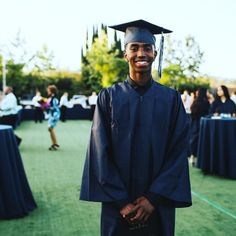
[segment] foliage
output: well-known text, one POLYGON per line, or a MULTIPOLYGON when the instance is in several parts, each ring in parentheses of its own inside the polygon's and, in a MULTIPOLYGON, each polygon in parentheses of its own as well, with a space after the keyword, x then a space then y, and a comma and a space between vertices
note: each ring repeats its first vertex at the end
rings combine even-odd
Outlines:
MULTIPOLYGON (((169 87, 175 88, 181 92, 185 90, 186 89, 190 91, 195 91, 200 87, 209 88, 210 86, 210 79, 207 77, 200 76, 198 77, 193 80, 192 78, 184 76, 181 76, 181 74, 178 69, 179 67, 176 65, 170 65, 170 67, 165 68, 163 71, 162 77, 159 79, 156 78, 158 77, 155 77, 160 83, 169 87)), ((155 71, 155 76, 157 73, 157 71, 155 71)))
MULTIPOLYGON (((7 84, 13 87, 17 96, 21 96, 27 93, 34 94, 36 89, 40 90, 45 97, 47 84, 56 84, 59 90, 60 94, 66 91, 70 94, 82 94, 89 95, 93 91, 97 92, 102 88, 124 80, 128 73, 128 64, 123 58, 123 53, 121 47, 121 41, 117 36, 116 31, 114 34, 113 44, 108 45, 108 38, 106 26, 102 25, 99 31, 97 27, 93 27, 92 43, 89 47, 88 31, 86 37, 85 53, 81 48, 81 74, 67 71, 61 71, 57 69, 54 64, 54 53, 48 49, 46 45, 32 54, 27 51, 26 42, 21 36, 19 31, 16 37, 7 48, 7 60, 6 64, 7 72, 7 84)), ((191 91, 196 89, 200 86, 209 87, 209 80, 201 75, 199 70, 200 66, 203 61, 203 53, 196 41, 192 36, 187 36, 184 41, 174 41, 167 37, 167 43, 165 57, 165 66, 161 79, 157 79, 157 70, 153 74, 154 79, 165 85, 181 90, 186 88, 191 91)), ((2 58, 0 53, 0 74, 2 78, 2 58)))
POLYGON ((172 87, 178 90, 182 91, 187 88, 190 91, 194 91, 200 87, 204 87, 209 88, 210 83, 208 77, 203 77, 200 73, 200 66, 203 61, 203 55, 204 55, 193 36, 186 37, 184 42, 180 41, 173 41, 167 36, 167 44, 165 58, 165 63, 166 67, 163 69, 162 78, 158 79, 157 76, 157 72, 154 72, 154 79, 158 80, 160 83, 165 85, 169 87, 172 87))
POLYGON ((108 43, 108 39, 107 32, 105 31, 103 26, 99 35, 97 34, 93 37, 93 41, 90 51, 87 46, 86 55, 82 57, 82 84, 85 94, 89 94, 93 91, 99 91, 101 88, 109 86, 117 82, 122 81, 125 79, 128 72, 128 66, 126 62, 123 58, 123 52, 121 57, 121 43, 119 39, 118 41, 116 35, 115 37, 116 41, 109 48, 108 43))
MULTIPOLYGON (((165 59, 165 63, 168 65, 176 65, 178 66, 179 74, 182 77, 189 77, 194 79, 198 77, 200 73, 200 65, 201 65, 203 61, 203 57, 204 53, 200 50, 200 47, 196 41, 193 36, 187 36, 184 41, 178 41, 174 40, 172 41, 170 37, 167 37, 167 45, 165 59)), ((169 70, 170 70, 174 67, 170 67, 169 70)), ((176 68, 175 66, 174 71, 176 68)))
POLYGON ((43 73, 47 72, 45 71, 55 70, 55 66, 53 65, 54 53, 48 49, 47 45, 43 45, 41 49, 36 52, 32 59, 33 68, 32 70, 42 74, 43 73))

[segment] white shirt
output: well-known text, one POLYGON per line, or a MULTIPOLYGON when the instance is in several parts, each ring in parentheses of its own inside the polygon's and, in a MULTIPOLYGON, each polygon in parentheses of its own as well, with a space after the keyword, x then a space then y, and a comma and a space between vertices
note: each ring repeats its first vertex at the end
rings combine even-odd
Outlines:
POLYGON ((97 97, 98 99, 97 95, 91 95, 88 100, 89 104, 92 105, 96 105, 97 101, 97 97))
POLYGON ((60 107, 63 106, 68 106, 68 96, 64 95, 63 95, 60 100, 60 107))
POLYGON ((37 95, 33 97, 32 100, 34 106, 36 107, 40 107, 41 106, 38 102, 41 98, 42 100, 42 96, 38 95, 37 95))
POLYGON ((14 94, 12 93, 8 93, 10 94, 7 94, 4 98, 1 103, 1 116, 4 116, 13 115, 17 114, 18 110, 17 105, 17 100, 14 94))
POLYGON ((236 105, 236 95, 232 95, 230 98, 236 105))
POLYGON ((186 113, 190 114, 191 112, 190 108, 191 106, 192 101, 191 100, 191 96, 187 94, 182 94, 181 96, 184 106, 184 107, 186 111, 186 113))

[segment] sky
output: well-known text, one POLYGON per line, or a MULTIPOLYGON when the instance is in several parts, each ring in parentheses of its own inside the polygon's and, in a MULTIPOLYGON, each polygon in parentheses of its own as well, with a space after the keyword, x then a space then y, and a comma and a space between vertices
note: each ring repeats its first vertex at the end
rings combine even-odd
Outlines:
POLYGON ((85 45, 86 33, 86 29, 91 30, 94 25, 103 23, 107 25, 112 25, 122 23, 139 19, 143 19, 166 28, 173 30, 172 39, 183 40, 186 36, 190 35, 194 36, 204 54, 204 62, 201 67, 201 72, 208 75, 226 79, 236 79, 236 13, 236 0, 230 0, 142 0, 49 0, 0 0, 0 47, 5 50, 3 45, 9 45, 11 41, 16 38, 17 32, 21 31, 21 37, 25 39, 28 51, 34 52, 41 48, 45 44, 54 52, 56 64, 59 68, 73 70, 75 71, 80 69, 80 57, 81 47, 85 45))

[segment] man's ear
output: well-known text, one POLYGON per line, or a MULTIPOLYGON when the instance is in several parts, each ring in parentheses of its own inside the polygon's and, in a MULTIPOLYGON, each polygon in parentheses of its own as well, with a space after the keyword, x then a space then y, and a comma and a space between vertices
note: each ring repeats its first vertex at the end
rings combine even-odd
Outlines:
POLYGON ((154 59, 156 59, 157 54, 157 50, 155 50, 154 53, 154 59))
POLYGON ((128 63, 128 60, 129 62, 128 57, 125 49, 123 53, 124 54, 124 58, 128 63))

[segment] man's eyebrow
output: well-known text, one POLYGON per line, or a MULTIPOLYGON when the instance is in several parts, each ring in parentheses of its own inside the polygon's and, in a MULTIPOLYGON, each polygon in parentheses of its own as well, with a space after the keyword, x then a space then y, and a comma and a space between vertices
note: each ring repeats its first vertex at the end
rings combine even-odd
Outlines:
POLYGON ((128 46, 133 47, 131 46, 136 46, 137 47, 141 45, 137 44, 131 44, 128 46))
POLYGON ((152 46, 152 44, 146 43, 139 44, 133 43, 129 45, 130 47, 135 46, 139 47, 140 46, 152 46))

